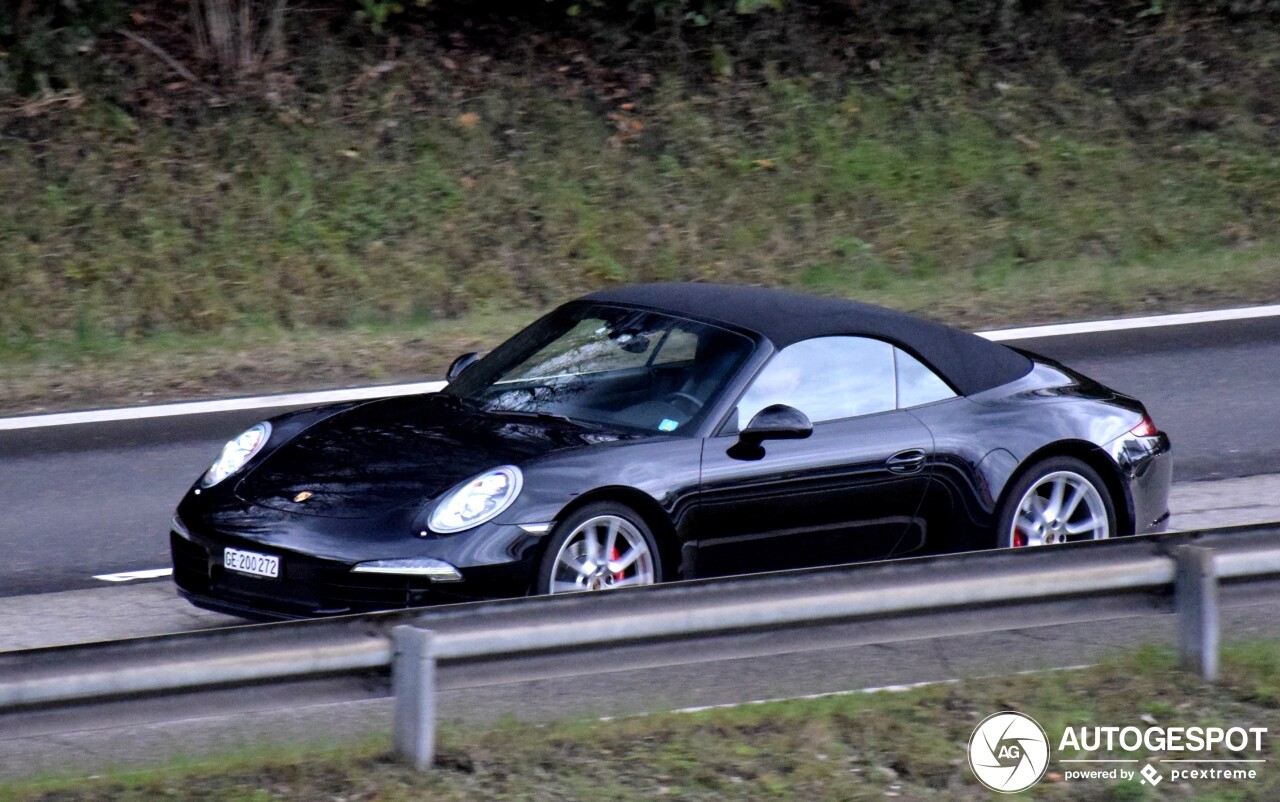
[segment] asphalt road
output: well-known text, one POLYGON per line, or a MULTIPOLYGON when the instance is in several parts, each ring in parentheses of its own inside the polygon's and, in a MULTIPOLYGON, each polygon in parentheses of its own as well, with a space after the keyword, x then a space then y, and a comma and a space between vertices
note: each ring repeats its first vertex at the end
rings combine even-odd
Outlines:
POLYGON ((1175 482, 1280 473, 1280 318, 1271 318, 1125 331, 1012 342, 1007 344, 1032 350, 1058 360, 1144 402, 1157 424, 1171 435, 1175 450, 1175 482))
MULTIPOLYGON (((0 597, 102 586, 96 575, 167 566, 166 530, 173 506, 228 438, 260 418, 261 414, 250 411, 0 432, 0 597)), ((1280 459, 1280 407, 1274 397, 1280 385, 1280 317, 1033 340, 1010 343, 1049 355, 1145 401, 1159 426, 1169 432, 1175 445, 1177 482, 1276 472, 1280 459)))

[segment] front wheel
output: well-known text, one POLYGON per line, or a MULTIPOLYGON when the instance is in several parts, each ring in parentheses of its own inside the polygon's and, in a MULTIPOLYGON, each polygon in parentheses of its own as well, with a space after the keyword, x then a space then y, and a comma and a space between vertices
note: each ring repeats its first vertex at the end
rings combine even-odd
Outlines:
POLYGON ((1002 547, 1024 547, 1109 538, 1116 532, 1116 519, 1113 502, 1102 479, 1095 470, 1081 460, 1070 457, 1054 457, 1036 464, 1017 481, 1008 494, 998 523, 997 544, 1002 547))
POLYGON ((661 563, 656 542, 643 518, 626 506, 610 502, 602 502, 585 506, 559 524, 552 535, 541 563, 535 591, 546 594, 601 590, 653 584, 662 579, 661 563))

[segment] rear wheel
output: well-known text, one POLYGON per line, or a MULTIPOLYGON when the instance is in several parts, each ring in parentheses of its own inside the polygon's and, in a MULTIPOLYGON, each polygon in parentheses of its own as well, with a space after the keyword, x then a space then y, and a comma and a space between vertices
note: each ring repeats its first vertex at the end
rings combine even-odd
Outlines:
POLYGON ((656 542, 650 529, 641 516, 623 504, 601 502, 585 506, 564 520, 553 532, 540 567, 536 591, 545 594, 600 590, 654 584, 662 579, 661 563, 656 542))
POLYGON ((1006 500, 998 523, 997 544, 1003 547, 1024 547, 1109 538, 1116 532, 1116 519, 1113 502, 1102 479, 1095 470, 1081 460, 1070 457, 1054 457, 1036 464, 1015 483, 1006 500))

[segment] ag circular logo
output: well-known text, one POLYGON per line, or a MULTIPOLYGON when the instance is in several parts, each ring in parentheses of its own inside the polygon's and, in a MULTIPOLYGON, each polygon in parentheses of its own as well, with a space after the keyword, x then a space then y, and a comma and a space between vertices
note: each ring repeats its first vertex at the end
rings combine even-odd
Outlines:
POLYGON ((988 789, 1002 793, 1014 793, 1022 791, 1038 783, 1047 770, 1050 752, 1048 738, 1043 728, 1033 718, 1017 712, 1005 711, 987 717, 975 729, 968 744, 968 761, 976 777, 988 789))

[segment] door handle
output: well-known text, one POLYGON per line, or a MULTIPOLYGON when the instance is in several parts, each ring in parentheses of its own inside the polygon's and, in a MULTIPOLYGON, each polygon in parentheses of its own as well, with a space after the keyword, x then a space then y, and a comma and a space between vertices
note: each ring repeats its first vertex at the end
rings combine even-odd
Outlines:
POLYGON ((922 449, 912 449, 896 453, 885 462, 890 472, 901 474, 915 473, 921 470, 925 463, 926 455, 922 449))

